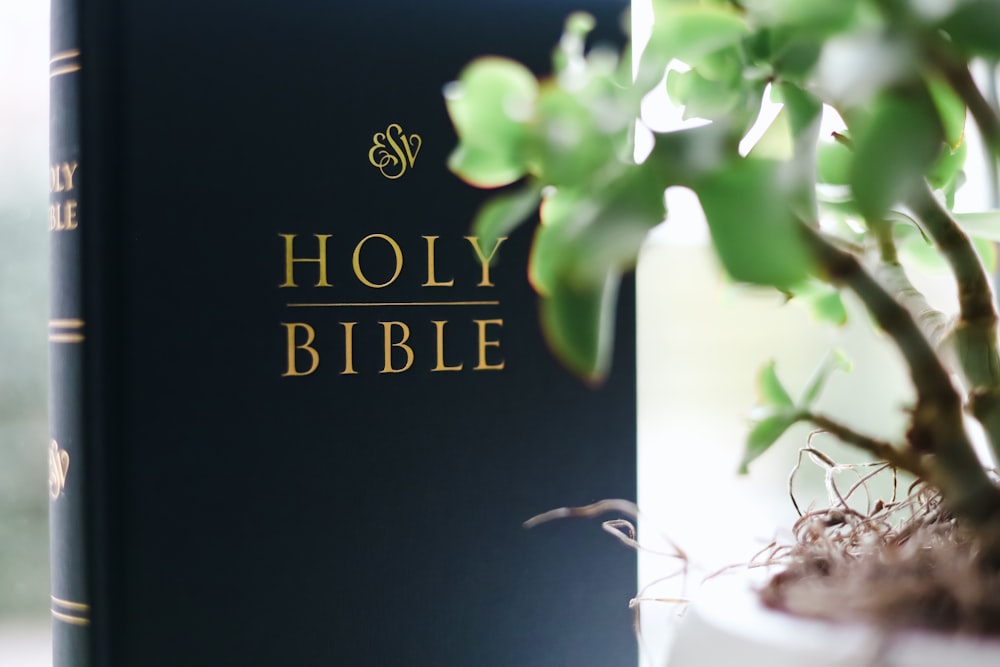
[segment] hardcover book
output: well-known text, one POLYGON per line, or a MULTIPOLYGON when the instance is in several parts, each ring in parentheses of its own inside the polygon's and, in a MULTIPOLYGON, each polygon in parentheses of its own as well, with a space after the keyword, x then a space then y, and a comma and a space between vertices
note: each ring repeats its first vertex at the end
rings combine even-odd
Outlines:
POLYGON ((636 650, 628 601, 635 589, 635 556, 589 521, 567 521, 525 530, 521 523, 539 511, 611 497, 635 498, 634 296, 627 288, 620 298, 614 373, 601 388, 588 387, 559 366, 545 346, 526 269, 530 229, 487 244, 469 226, 486 195, 460 182, 445 166, 455 142, 441 90, 476 55, 514 56, 542 74, 569 11, 586 8, 598 17, 597 39, 618 40, 621 0, 312 2, 56 0, 53 6, 51 208, 52 265, 50 486, 52 527, 52 608, 56 667, 258 666, 579 667, 635 664, 636 650))

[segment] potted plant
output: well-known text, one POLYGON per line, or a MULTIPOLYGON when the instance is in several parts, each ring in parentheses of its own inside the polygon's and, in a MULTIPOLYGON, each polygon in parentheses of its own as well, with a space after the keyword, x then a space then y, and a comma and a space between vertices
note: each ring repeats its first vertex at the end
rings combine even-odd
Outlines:
POLYGON ((540 296, 541 323, 553 350, 569 368, 593 383, 607 373, 616 295, 621 276, 632 268, 648 230, 671 217, 664 204, 664 189, 679 185, 695 192, 707 220, 715 253, 731 280, 778 291, 791 300, 810 301, 820 316, 840 323, 845 315, 840 294, 851 293, 866 307, 874 328, 890 338, 907 369, 913 392, 905 432, 891 440, 862 432, 813 405, 833 365, 827 363, 800 396, 794 399, 770 364, 758 376, 761 402, 746 440, 744 470, 794 424, 808 423, 915 481, 913 493, 861 511, 846 502, 805 514, 795 530, 799 540, 760 594, 769 606, 807 616, 870 622, 889 629, 917 628, 1000 636, 1000 487, 993 467, 1000 459, 1000 359, 995 301, 986 264, 993 260, 990 241, 1000 240, 1000 212, 953 213, 968 148, 967 121, 978 130, 992 165, 1000 158, 1000 116, 970 72, 975 59, 1000 59, 1000 1, 816 0, 653 0, 655 27, 634 72, 630 55, 584 48, 591 22, 585 14, 571 16, 554 55, 554 74, 541 81, 516 62, 491 56, 473 61, 446 91, 448 108, 460 141, 449 162, 452 171, 479 188, 504 188, 483 207, 474 223, 480 236, 499 237, 538 214, 529 275, 540 296), (931 307, 912 281, 905 250, 924 244, 934 249, 953 274, 960 309, 953 320, 931 307), (643 99, 660 86, 701 125, 653 134, 636 125, 643 99), (751 147, 746 138, 768 96, 782 109, 751 147), (826 136, 818 131, 824 114, 838 114, 844 129, 826 136), (971 428, 982 428, 988 454, 977 453, 971 428), (649 146, 636 158, 637 135, 645 132, 649 146))

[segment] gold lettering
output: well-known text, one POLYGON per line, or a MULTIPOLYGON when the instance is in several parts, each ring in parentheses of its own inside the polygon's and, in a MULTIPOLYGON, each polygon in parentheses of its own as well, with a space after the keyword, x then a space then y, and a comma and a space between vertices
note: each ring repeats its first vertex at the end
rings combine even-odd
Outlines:
POLYGON ((353 347, 353 332, 357 322, 340 322, 345 331, 345 367, 340 375, 357 374, 353 364, 354 360, 353 347))
POLYGON ((304 323, 282 323, 287 332, 287 370, 281 377, 291 377, 306 376, 316 372, 320 360, 319 353, 311 346, 315 339, 315 331, 312 326, 304 323), (297 353, 300 349, 309 355, 311 362, 308 370, 302 371, 298 370, 296 362, 297 353), (304 329, 306 333, 306 340, 301 343, 296 343, 298 329, 304 329))
POLYGON ((65 191, 71 191, 75 188, 73 183, 75 172, 78 167, 77 161, 72 163, 64 163, 60 166, 60 170, 64 179, 65 191))
POLYGON ((493 287, 494 285, 490 280, 490 271, 489 273, 490 264, 502 243, 507 240, 507 237, 499 237, 489 255, 485 255, 480 246, 478 237, 472 236, 466 236, 465 239, 469 241, 481 263, 482 269, 482 277, 477 287, 493 287))
POLYGON ((69 200, 62 203, 57 203, 49 205, 49 231, 69 231, 77 229, 78 225, 77 210, 78 204, 76 200, 69 200))
POLYGON ((66 230, 73 230, 78 227, 77 216, 77 207, 78 205, 76 199, 65 202, 63 209, 64 211, 64 221, 66 230))
POLYGON ((384 368, 379 373, 401 373, 407 371, 411 367, 414 360, 414 354, 412 348, 406 344, 410 336, 410 332, 409 328, 405 323, 396 321, 383 321, 378 324, 381 324, 384 330, 384 368), (393 348, 398 348, 403 350, 406 357, 406 362, 403 367, 399 368, 394 367, 392 363, 392 356, 393 348), (392 329, 397 327, 401 330, 401 339, 393 343, 392 329))
POLYGON ((474 320, 478 328, 478 348, 479 352, 477 365, 472 370, 503 370, 505 363, 502 359, 499 363, 491 364, 486 362, 487 348, 492 347, 499 348, 500 344, 499 340, 492 339, 487 339, 487 327, 491 325, 503 326, 503 319, 491 319, 489 320, 474 320))
POLYGON ((421 287, 439 287, 443 286, 450 287, 454 285, 454 279, 444 282, 439 282, 435 276, 435 243, 439 236, 422 236, 427 242, 427 263, 428 267, 427 274, 427 281, 421 287))
POLYGON ((49 175, 50 181, 50 192, 54 193, 59 192, 66 192, 74 190, 74 177, 78 166, 77 162, 58 164, 51 166, 49 175))
POLYGON ((285 281, 278 287, 299 287, 294 281, 294 264, 299 262, 306 263, 319 263, 319 278, 314 287, 333 287, 327 280, 327 240, 332 236, 328 234, 313 234, 318 242, 318 258, 298 258, 294 256, 293 247, 296 234, 279 234, 285 241, 285 281))
POLYGON ((452 366, 445 365, 444 357, 444 328, 448 321, 431 321, 435 325, 436 333, 436 366, 432 368, 432 372, 449 371, 462 371, 464 364, 462 363, 452 366))
POLYGON ((353 255, 353 266, 354 272, 359 281, 371 288, 383 288, 389 286, 397 279, 401 272, 403 264, 403 255, 401 249, 394 239, 384 234, 371 234, 362 239, 355 248, 353 255), (375 283, 369 280, 363 273, 360 263, 360 254, 365 244, 370 240, 375 238, 382 239, 388 243, 393 250, 395 258, 395 269, 392 277, 383 283, 375 283))

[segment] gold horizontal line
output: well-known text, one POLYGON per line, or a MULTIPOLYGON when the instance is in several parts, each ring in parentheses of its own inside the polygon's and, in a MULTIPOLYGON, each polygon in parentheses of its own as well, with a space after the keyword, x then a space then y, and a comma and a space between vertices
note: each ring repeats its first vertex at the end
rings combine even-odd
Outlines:
POLYGON ((60 52, 53 55, 49 62, 52 64, 56 62, 73 58, 77 57, 81 54, 79 49, 71 49, 64 51, 60 52))
POLYGON ((82 343, 85 339, 84 334, 71 334, 49 333, 49 341, 59 343, 82 343))
POLYGON ((53 609, 51 612, 52 616, 58 620, 74 625, 85 626, 90 626, 90 619, 85 617, 76 616, 59 612, 53 609))
POLYGON ((84 320, 69 318, 67 319, 51 319, 49 322, 49 328, 83 328, 85 324, 84 320))
POLYGON ((90 610, 90 606, 84 603, 74 602, 58 598, 54 596, 50 596, 51 601, 58 606, 67 609, 86 612, 90 610))
POLYGON ((81 67, 78 63, 73 65, 69 65, 62 67, 57 68, 50 71, 50 78, 74 72, 80 71, 81 67))
POLYGON ((500 301, 439 301, 437 302, 351 302, 329 303, 289 303, 285 305, 290 308, 320 308, 359 307, 406 306, 415 306, 419 307, 436 306, 494 306, 499 305, 500 301))

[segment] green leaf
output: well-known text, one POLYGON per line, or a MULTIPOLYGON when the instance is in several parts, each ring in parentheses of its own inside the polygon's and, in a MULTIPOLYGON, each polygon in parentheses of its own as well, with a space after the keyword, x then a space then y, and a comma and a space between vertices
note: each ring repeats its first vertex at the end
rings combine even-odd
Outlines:
MULTIPOLYGON (((822 111, 822 105, 818 99, 796 86, 786 83, 778 83, 772 89, 772 98, 783 105, 773 121, 752 151, 753 157, 777 159, 799 159, 803 170, 809 175, 815 168, 811 157, 814 152, 822 111)), ((812 176, 807 176, 803 183, 803 189, 811 189, 813 181, 812 176)))
POLYGON ((991 210, 991 211, 971 213, 958 213, 953 215, 963 229, 971 236, 1000 242, 1000 210, 991 210))
POLYGON ((828 353, 811 377, 799 401, 799 407, 805 409, 811 407, 818 398, 833 371, 840 370, 849 373, 852 367, 850 360, 839 350, 835 349, 828 353))
POLYGON ((818 280, 810 280, 802 284, 795 286, 789 293, 789 298, 808 307, 817 321, 830 323, 839 326, 846 324, 848 315, 839 291, 837 288, 818 280))
POLYGON ((770 361, 758 372, 756 385, 760 398, 760 404, 777 407, 793 407, 794 404, 790 396, 778 378, 776 373, 774 361, 770 361))
POLYGON ((449 160, 449 166, 458 176, 479 187, 495 187, 508 184, 521 177, 526 169, 529 134, 526 123, 533 115, 538 89, 537 81, 529 70, 515 61, 496 57, 484 57, 473 61, 461 72, 458 80, 448 85, 445 90, 446 106, 461 143, 449 160))
POLYGON ((835 33, 843 29, 854 17, 858 0, 810 0, 806 2, 799 0, 742 0, 740 4, 747 11, 749 19, 756 25, 780 26, 794 29, 797 33, 817 37, 835 33))
POLYGON ((694 186, 706 216, 715 249, 725 269, 734 280, 787 289, 805 280, 813 264, 811 256, 805 247, 798 228, 799 220, 790 208, 789 199, 793 198, 794 177, 786 173, 789 164, 766 160, 745 159, 733 161, 729 167, 709 175, 694 186))
POLYGON ((725 117, 739 104, 742 98, 741 92, 736 86, 721 85, 704 77, 698 70, 692 69, 687 71, 671 70, 667 73, 666 86, 671 101, 684 108, 684 119, 699 118, 713 120, 725 117))
POLYGON ((596 27, 596 21, 592 14, 582 11, 578 11, 569 15, 566 20, 564 27, 564 35, 568 35, 582 40, 596 27))
POLYGON ((562 36, 557 47, 553 53, 553 69, 558 75, 583 63, 587 35, 594 29, 596 22, 591 14, 580 11, 569 15, 565 22, 562 36))
POLYGON ((751 31, 737 13, 725 7, 700 5, 664 6, 654 7, 654 28, 649 47, 667 54, 668 59, 678 59, 691 65, 708 55, 737 43, 751 31))
POLYGON ((448 168, 463 180, 471 185, 482 188, 495 188, 511 184, 521 178, 525 173, 525 167, 512 153, 504 150, 490 150, 462 143, 452 152, 448 159, 448 168))
POLYGON ((774 71, 779 74, 782 79, 802 82, 809 79, 820 57, 822 43, 804 36, 801 31, 794 28, 779 27, 770 31, 773 55, 773 63, 774 71))
POLYGON ((788 83, 778 83, 774 89, 777 99, 781 101, 788 112, 791 131, 795 139, 801 139, 811 145, 815 143, 817 133, 822 114, 822 104, 820 100, 810 93, 799 87, 788 83))
POLYGON ((786 82, 777 84, 774 89, 787 112, 793 147, 793 157, 784 170, 782 176, 787 182, 787 195, 795 213, 800 219, 811 220, 818 220, 818 209, 816 196, 816 154, 819 131, 822 117, 822 103, 814 95, 795 85, 786 82))
POLYGON ((787 109, 783 107, 778 113, 767 129, 750 151, 749 156, 753 158, 780 160, 792 159, 793 149, 792 132, 787 109))
POLYGON ((936 189, 943 189, 953 182, 961 173, 966 161, 968 143, 962 142, 954 150, 946 146, 942 154, 928 174, 927 179, 930 185, 936 189))
POLYGON ((619 165, 615 176, 596 186, 589 184, 579 188, 558 188, 548 191, 540 210, 541 224, 537 230, 529 263, 529 279, 540 294, 550 294, 559 281, 569 281, 578 285, 601 285, 609 272, 622 273, 633 268, 640 248, 651 228, 662 222, 665 216, 664 187, 656 170, 649 163, 641 165, 619 165))
POLYGON ((585 181, 615 157, 617 142, 624 129, 616 124, 607 129, 598 123, 598 115, 584 96, 575 94, 555 85, 550 84, 543 87, 537 106, 539 142, 537 152, 528 168, 544 183, 552 185, 579 184, 585 181))
POLYGON ((928 88, 941 120, 945 139, 952 150, 957 149, 964 141, 966 118, 966 105, 962 99, 945 80, 937 76, 928 76, 927 81, 928 88))
POLYGON ((572 251, 565 242, 567 235, 563 228, 572 225, 573 216, 584 214, 581 208, 581 196, 564 187, 549 193, 542 201, 540 208, 540 224, 536 229, 529 259, 528 276, 530 282, 537 293, 543 296, 549 296, 555 288, 563 264, 568 263, 567 257, 572 251))
POLYGON ((755 423, 747 437, 744 455, 739 465, 739 473, 745 475, 748 471, 748 466, 771 447, 784 433, 790 427, 800 419, 800 414, 796 411, 787 409, 770 412, 755 423))
POLYGON ((654 147, 644 164, 649 165, 659 173, 661 183, 669 185, 680 185, 694 189, 695 185, 707 176, 723 168, 737 150, 741 135, 725 122, 716 122, 681 130, 656 134, 654 147))
POLYGON ((848 319, 848 314, 840 293, 835 288, 829 291, 818 294, 807 299, 814 316, 818 321, 831 323, 838 326, 842 326, 846 324, 848 319))
POLYGON ((604 378, 610 365, 614 333, 614 318, 620 275, 614 272, 609 272, 601 285, 578 285, 564 279, 553 284, 549 295, 540 300, 540 315, 544 334, 551 350, 564 365, 581 377, 592 382, 597 382, 604 378))
POLYGON ((659 3, 654 5, 654 25, 652 35, 643 53, 635 86, 644 92, 650 90, 660 82, 669 63, 675 58, 692 66, 706 56, 739 42, 749 33, 749 29, 737 13, 726 8, 701 5, 680 5, 659 3))
POLYGON ((850 181, 850 172, 852 160, 852 151, 848 146, 840 142, 833 142, 825 141, 818 144, 817 166, 818 170, 818 180, 823 183, 833 185, 848 185, 850 181))
POLYGON ((634 267, 639 250, 649 230, 662 221, 665 215, 663 188, 657 170, 645 165, 618 165, 614 175, 598 186, 548 188, 540 210, 541 225, 537 228, 529 262, 529 280, 542 297, 541 310, 544 331, 551 348, 562 362, 578 374, 593 381, 602 379, 609 367, 614 317, 614 303, 621 275, 634 267))
POLYGON ((943 135, 939 117, 928 95, 919 93, 914 95, 885 95, 875 101, 870 119, 857 128, 852 127, 854 154, 850 175, 850 184, 856 200, 863 214, 869 218, 880 218, 894 204, 907 198, 914 187, 922 187, 924 176, 936 160, 942 147, 943 135))
POLYGON ((540 199, 539 189, 533 185, 512 192, 508 192, 495 196, 486 202, 477 213, 472 226, 474 234, 479 237, 484 247, 493 247, 499 238, 507 235, 526 219, 537 211, 540 199))
POLYGON ((1000 57, 1000 3, 996 0, 967 0, 958 4, 957 9, 943 20, 937 27, 950 35, 952 44, 961 52, 992 58, 1000 57))
POLYGON ((955 201, 958 190, 964 185, 967 179, 966 174, 964 170, 959 170, 951 180, 944 184, 940 191, 944 198, 944 202, 948 210, 953 210, 955 206, 955 201))

